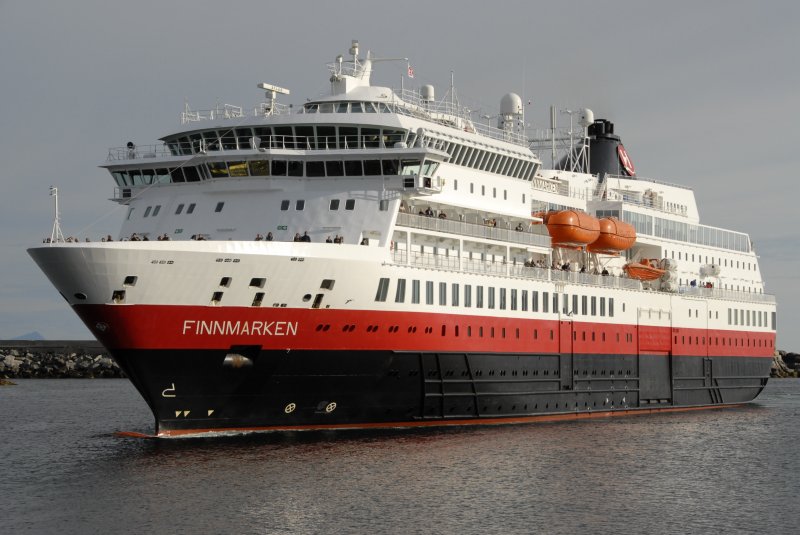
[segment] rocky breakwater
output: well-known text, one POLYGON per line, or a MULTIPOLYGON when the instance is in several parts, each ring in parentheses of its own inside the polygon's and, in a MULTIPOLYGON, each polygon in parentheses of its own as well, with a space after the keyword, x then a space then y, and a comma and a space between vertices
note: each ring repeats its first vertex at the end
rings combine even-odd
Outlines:
POLYGON ((774 356, 770 374, 771 377, 777 377, 781 378, 790 377, 800 377, 800 354, 783 351, 776 351, 774 356))
POLYGON ((104 348, 96 342, 24 342, 4 343, 0 342, 0 379, 31 378, 119 378, 124 377, 124 373, 108 355, 104 348))

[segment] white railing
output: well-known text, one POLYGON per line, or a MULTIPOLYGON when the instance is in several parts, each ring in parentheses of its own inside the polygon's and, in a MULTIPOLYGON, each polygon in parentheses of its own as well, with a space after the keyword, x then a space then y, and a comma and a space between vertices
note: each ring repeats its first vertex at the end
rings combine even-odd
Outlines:
POLYGON ((108 149, 107 161, 115 161, 167 157, 172 156, 166 144, 154 145, 147 145, 128 147, 114 147, 108 149))
POLYGON ((750 301, 766 303, 776 303, 775 295, 728 290, 716 288, 686 287, 680 287, 677 293, 687 296, 694 296, 708 298, 714 298, 744 301, 750 301))
POLYGON ((529 246, 550 247, 551 241, 549 236, 534 233, 527 231, 519 231, 491 226, 465 222, 453 219, 444 219, 406 213, 398 213, 397 226, 420 229, 500 241, 529 246))

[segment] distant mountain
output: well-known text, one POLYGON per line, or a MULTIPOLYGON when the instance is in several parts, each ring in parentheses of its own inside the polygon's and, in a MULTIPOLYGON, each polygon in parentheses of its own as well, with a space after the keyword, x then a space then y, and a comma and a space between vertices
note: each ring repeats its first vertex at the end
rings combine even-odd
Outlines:
POLYGON ((26 340, 30 341, 37 340, 45 340, 44 336, 37 331, 35 331, 28 333, 24 334, 11 339, 12 340, 26 340))

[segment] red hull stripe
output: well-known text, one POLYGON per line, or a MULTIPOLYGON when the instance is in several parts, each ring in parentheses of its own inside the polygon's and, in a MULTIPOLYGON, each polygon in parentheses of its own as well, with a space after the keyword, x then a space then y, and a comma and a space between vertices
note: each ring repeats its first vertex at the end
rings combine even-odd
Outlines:
POLYGON ((618 354, 623 355, 670 353, 674 355, 709 356, 773 357, 775 333, 643 326, 582 321, 578 318, 568 321, 410 312, 314 309, 133 305, 84 305, 74 307, 77 313, 102 343, 109 349, 225 350, 235 345, 256 345, 265 350, 371 350, 429 352, 450 352, 618 354))
POLYGON ((156 435, 152 435, 135 432, 116 432, 117 436, 129 438, 164 438, 187 437, 196 435, 299 431, 332 430, 387 429, 420 428, 487 425, 502 425, 544 422, 553 422, 615 417, 621 416, 644 415, 663 412, 679 412, 739 407, 744 404, 721 405, 688 407, 675 407, 621 410, 517 417, 455 420, 390 422, 376 423, 361 423, 318 425, 277 426, 230 428, 202 428, 182 430, 165 430, 156 435))

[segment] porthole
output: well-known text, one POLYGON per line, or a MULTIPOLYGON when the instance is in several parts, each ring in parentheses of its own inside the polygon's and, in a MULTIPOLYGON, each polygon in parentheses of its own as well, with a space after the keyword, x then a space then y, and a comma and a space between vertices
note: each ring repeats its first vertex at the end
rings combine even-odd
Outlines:
POLYGON ((307 302, 311 300, 312 296, 311 294, 305 294, 302 299, 304 301, 302 302, 307 302))
POLYGON ((78 292, 74 294, 74 296, 75 298, 81 300, 85 300, 87 299, 87 295, 85 293, 81 292, 78 292))

